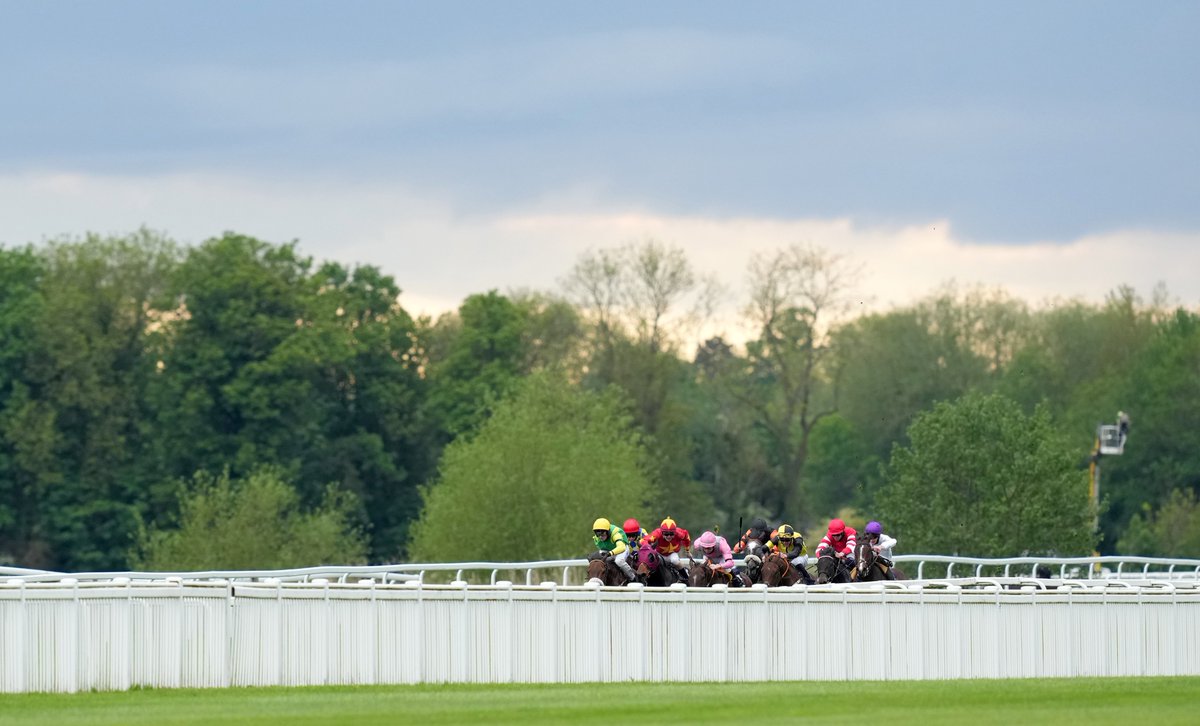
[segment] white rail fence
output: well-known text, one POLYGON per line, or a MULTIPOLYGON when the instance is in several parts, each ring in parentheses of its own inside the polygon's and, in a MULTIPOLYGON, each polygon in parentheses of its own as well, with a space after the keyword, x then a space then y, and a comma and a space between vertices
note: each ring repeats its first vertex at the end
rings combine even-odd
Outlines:
MULTIPOLYGON (((195 580, 307 582, 319 578, 342 582, 352 582, 368 578, 385 583, 435 579, 440 575, 458 582, 466 578, 491 584, 507 577, 530 586, 546 579, 554 579, 561 585, 582 584, 586 578, 587 559, 576 558, 527 562, 410 563, 372 566, 325 566, 284 570, 185 572, 117 572, 67 573, 0 566, 0 577, 14 578, 29 582, 54 582, 67 578, 80 582, 126 579, 141 581, 186 579, 195 580)), ((1200 560, 1130 556, 981 558, 935 555, 899 555, 894 560, 912 579, 998 576, 1005 577, 1026 576, 1030 577, 1075 578, 1200 580, 1200 560)))
POLYGON ((0 692, 65 691, 171 687, 472 682, 694 681, 990 678, 1084 676, 1200 675, 1200 582, 1146 578, 1137 581, 994 578, 768 589, 662 589, 543 585, 432 585, 417 581, 386 584, 374 579, 342 583, 319 579, 302 582, 85 580, 45 582, 30 574, 0 583, 0 692))

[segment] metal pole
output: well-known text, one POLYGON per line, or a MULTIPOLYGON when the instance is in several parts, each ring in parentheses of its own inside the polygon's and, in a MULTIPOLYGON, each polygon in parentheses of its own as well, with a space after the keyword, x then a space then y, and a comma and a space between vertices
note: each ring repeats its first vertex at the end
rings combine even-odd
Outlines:
MULTIPOLYGON (((1099 534, 1099 497, 1101 473, 1100 462, 1101 454, 1100 450, 1101 442, 1099 426, 1089 466, 1089 500, 1093 507, 1094 513, 1093 528, 1095 533, 1099 534)), ((1102 568, 1099 562, 1093 564, 1093 572, 1098 576, 1102 573, 1102 568)), ((1093 549, 1093 557, 1100 557, 1099 549, 1093 549)))

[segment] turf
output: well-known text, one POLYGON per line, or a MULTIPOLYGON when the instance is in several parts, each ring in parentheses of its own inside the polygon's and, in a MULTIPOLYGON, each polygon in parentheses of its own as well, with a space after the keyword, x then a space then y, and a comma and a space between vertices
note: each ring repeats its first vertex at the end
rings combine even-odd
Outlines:
POLYGON ((168 724, 463 724, 612 724, 618 722, 693 724, 741 723, 764 718, 767 723, 856 723, 876 721, 882 724, 1048 724, 1194 724, 1200 721, 1200 677, 1180 678, 1070 679, 867 683, 790 682, 738 684, 473 685, 145 690, 100 693, 0 695, 0 722, 8 726, 42 724, 54 726, 168 724))

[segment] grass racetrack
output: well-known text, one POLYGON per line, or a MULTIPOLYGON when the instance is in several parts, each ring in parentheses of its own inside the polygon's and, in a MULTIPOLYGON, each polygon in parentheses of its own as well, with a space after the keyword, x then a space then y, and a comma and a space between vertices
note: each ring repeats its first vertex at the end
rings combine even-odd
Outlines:
POLYGON ((791 682, 720 684, 453 685, 165 690, 69 694, 0 694, 0 722, 7 726, 43 724, 47 726, 201 724, 476 724, 597 724, 630 723, 715 724, 767 719, 767 723, 810 723, 951 724, 1130 724, 1195 724, 1200 722, 1200 677, 1122 678, 886 682, 791 682))

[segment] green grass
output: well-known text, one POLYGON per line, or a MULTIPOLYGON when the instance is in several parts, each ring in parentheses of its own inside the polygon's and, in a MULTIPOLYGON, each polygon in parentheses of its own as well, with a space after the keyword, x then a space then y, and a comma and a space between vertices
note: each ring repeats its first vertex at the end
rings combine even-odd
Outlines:
POLYGON ((880 724, 1022 724, 1194 724, 1200 721, 1200 677, 1180 678, 1072 679, 866 683, 793 682, 738 684, 469 685, 151 690, 61 695, 37 694, 0 695, 0 722, 7 726, 42 724, 57 726, 118 724, 122 726, 182 724, 424 724, 584 724, 645 723, 667 724, 742 723, 754 718, 772 724, 808 722, 826 724, 876 722, 880 724))

